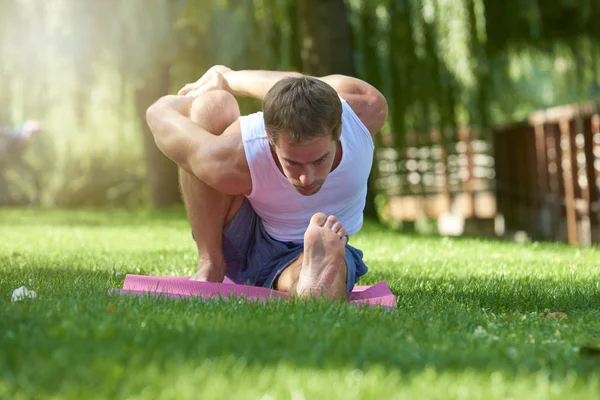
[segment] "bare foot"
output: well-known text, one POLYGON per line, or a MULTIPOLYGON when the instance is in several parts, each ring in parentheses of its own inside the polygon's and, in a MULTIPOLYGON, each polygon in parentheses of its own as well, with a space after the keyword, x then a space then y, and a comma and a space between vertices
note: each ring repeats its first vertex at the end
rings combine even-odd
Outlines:
POLYGON ((226 264, 224 260, 220 262, 214 262, 210 261, 200 260, 198 264, 198 271, 189 279, 193 280, 205 282, 213 282, 222 283, 225 276, 226 264))
MULTIPOLYGON (((344 265, 345 245, 347 241, 345 229, 335 216, 327 216, 322 213, 316 213, 312 218, 304 236, 304 252, 301 271, 296 290, 297 294, 303 297, 314 295, 318 296, 341 297, 340 289, 333 286, 344 265)), ((346 285, 344 277, 342 295, 346 294, 346 285)))

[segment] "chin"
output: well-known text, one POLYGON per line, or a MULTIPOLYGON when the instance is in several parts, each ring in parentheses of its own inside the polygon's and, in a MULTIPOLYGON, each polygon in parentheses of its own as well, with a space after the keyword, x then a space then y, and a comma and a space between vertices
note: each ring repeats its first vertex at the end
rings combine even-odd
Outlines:
POLYGON ((295 190, 300 194, 306 196, 310 196, 314 195, 320 191, 321 187, 321 185, 313 189, 307 190, 304 189, 304 188, 296 186, 294 186, 295 190))

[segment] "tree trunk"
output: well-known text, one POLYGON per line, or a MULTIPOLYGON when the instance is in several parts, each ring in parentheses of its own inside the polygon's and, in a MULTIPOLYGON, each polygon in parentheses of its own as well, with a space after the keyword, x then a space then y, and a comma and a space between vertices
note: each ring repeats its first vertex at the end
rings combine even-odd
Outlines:
POLYGON ((11 77, 6 69, 8 69, 2 65, 0 65, 0 87, 3 88, 0 92, 0 129, 4 127, 12 126, 13 124, 11 118, 10 111, 12 103, 12 88, 10 84, 11 80, 11 77))
MULTIPOLYGON (((378 34, 377 19, 374 5, 364 3, 361 15, 362 33, 364 37, 361 48, 362 56, 362 64, 363 78, 375 87, 383 92, 381 75, 379 72, 379 58, 377 54, 377 43, 379 39, 378 34)), ((368 189, 364 214, 369 217, 377 219, 379 217, 375 200, 377 190, 376 183, 379 178, 379 171, 375 160, 368 182, 368 189)), ((376 134, 375 139, 376 149, 381 147, 381 136, 376 134)))
POLYGON ((301 49, 302 41, 300 38, 300 31, 299 27, 302 17, 299 13, 299 6, 297 1, 294 0, 286 2, 286 13, 290 26, 289 28, 290 32, 288 45, 289 51, 289 58, 288 62, 290 70, 296 71, 300 71, 302 67, 301 49))
MULTIPOLYGON (((298 3, 298 11, 300 34, 300 44, 302 63, 304 72, 312 75, 321 76, 332 74, 342 74, 355 77, 356 72, 354 64, 353 52, 352 33, 347 10, 344 0, 303 0, 298 3)), ((364 212, 366 216, 377 218, 377 213, 375 201, 375 187, 374 174, 372 173, 368 183, 369 188, 364 212)), ((375 173, 375 164, 373 170, 375 173)))
POLYGON ((165 207, 174 205, 181 202, 178 179, 178 169, 176 164, 169 159, 160 151, 156 145, 152 134, 146 121, 146 111, 148 107, 160 97, 168 93, 170 82, 170 65, 163 65, 157 67, 154 71, 153 76, 148 76, 144 81, 144 85, 136 89, 135 97, 136 109, 143 137, 148 181, 152 203, 154 207, 165 207))
POLYGON ((353 76, 355 72, 353 60, 351 29, 344 0, 304 0, 298 2, 298 11, 303 69, 305 73, 320 76, 331 74, 341 74, 353 76))

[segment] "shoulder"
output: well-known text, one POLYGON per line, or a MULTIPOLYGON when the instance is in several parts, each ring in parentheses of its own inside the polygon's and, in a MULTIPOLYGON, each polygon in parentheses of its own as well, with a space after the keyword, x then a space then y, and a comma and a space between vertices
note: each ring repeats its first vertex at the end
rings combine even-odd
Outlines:
POLYGON ((376 88, 364 88, 359 91, 354 92, 340 93, 340 95, 348 104, 370 133, 374 135, 381 130, 387 118, 388 112, 388 106, 385 98, 376 88))
POLYGON ((364 81, 357 78, 341 75, 327 76, 326 81, 334 87, 340 96, 347 102, 354 112, 372 135, 380 131, 387 118, 388 112, 388 106, 387 101, 383 95, 372 85, 364 81))

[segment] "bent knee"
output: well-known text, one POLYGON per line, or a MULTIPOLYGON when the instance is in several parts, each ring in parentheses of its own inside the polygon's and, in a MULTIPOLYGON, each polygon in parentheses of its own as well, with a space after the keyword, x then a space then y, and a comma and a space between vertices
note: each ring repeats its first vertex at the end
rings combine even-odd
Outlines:
POLYGON ((233 123, 239 118, 240 114, 239 106, 234 96, 228 92, 223 90, 214 90, 201 95, 194 100, 190 112, 190 119, 204 129, 216 135, 220 135, 233 123))

